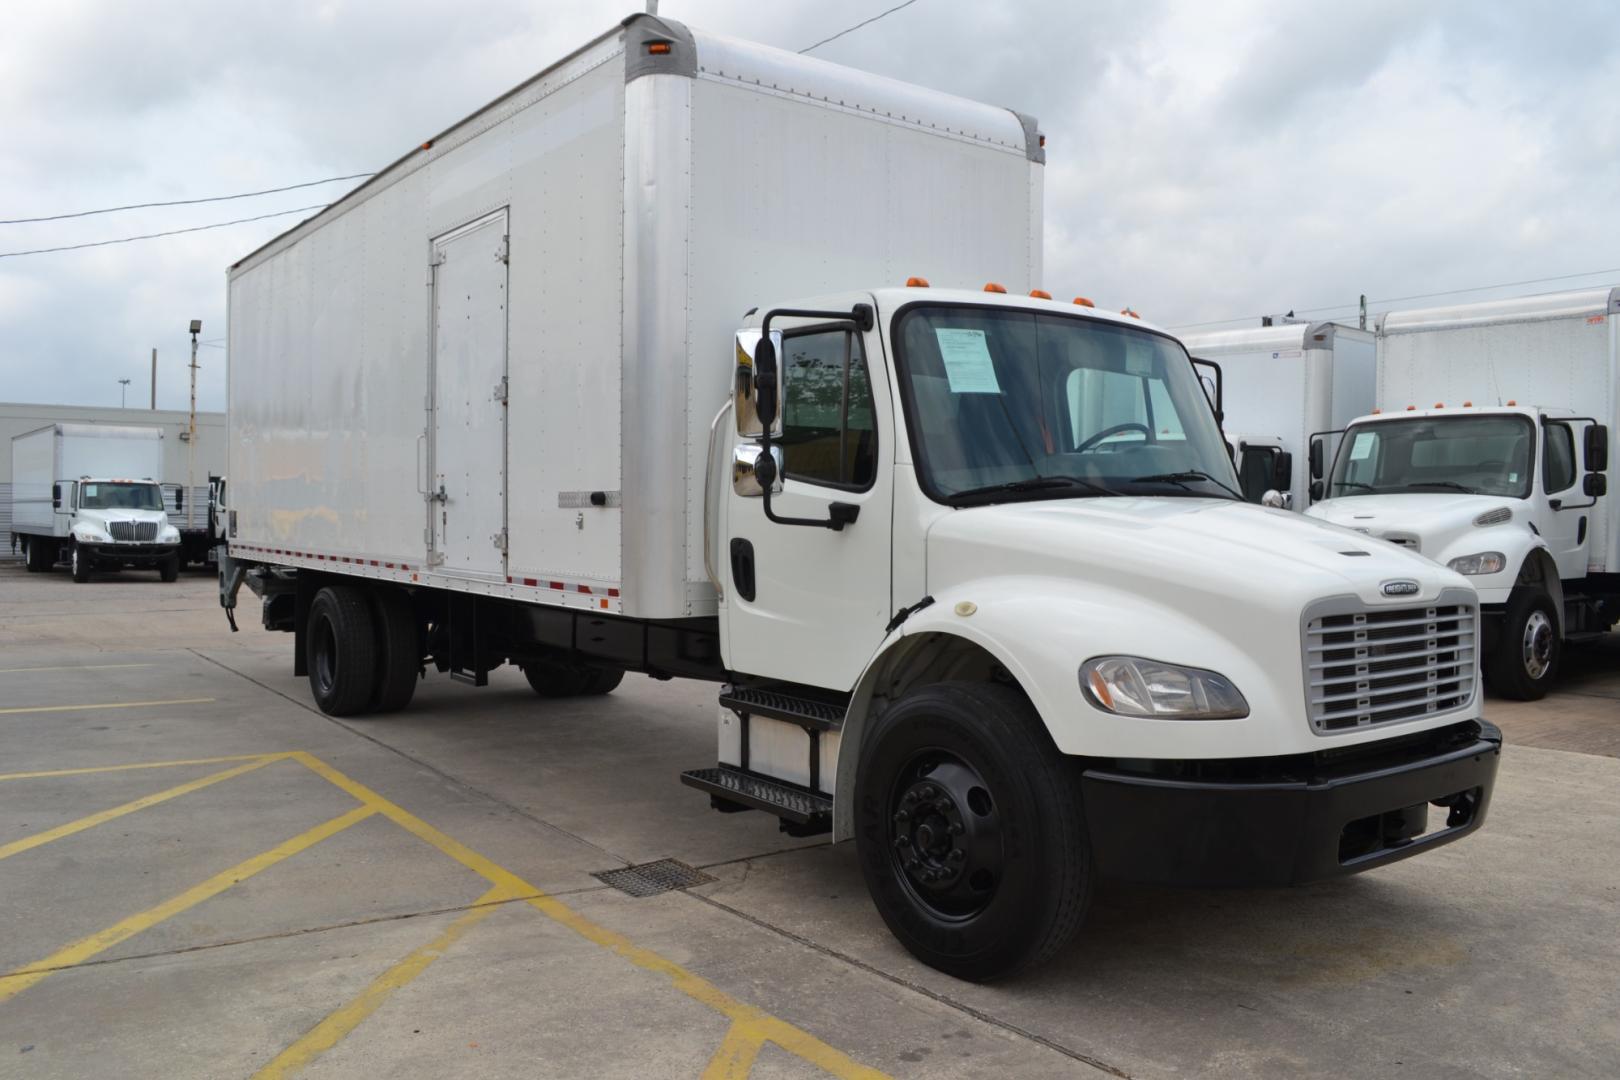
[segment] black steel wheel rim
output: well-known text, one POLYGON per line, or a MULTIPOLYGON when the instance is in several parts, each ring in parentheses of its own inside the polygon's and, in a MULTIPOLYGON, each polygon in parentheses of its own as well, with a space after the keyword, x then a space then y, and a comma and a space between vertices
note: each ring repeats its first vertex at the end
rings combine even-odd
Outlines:
POLYGON ((330 694, 335 683, 336 665, 336 653, 335 636, 329 618, 316 618, 312 627, 314 654, 311 669, 314 674, 318 689, 322 695, 330 694))
POLYGON ((978 915, 992 902, 1003 878, 1005 863, 999 804, 976 768, 947 750, 931 749, 914 754, 898 772, 888 800, 887 838, 893 872, 917 903, 939 918, 958 922, 978 915))

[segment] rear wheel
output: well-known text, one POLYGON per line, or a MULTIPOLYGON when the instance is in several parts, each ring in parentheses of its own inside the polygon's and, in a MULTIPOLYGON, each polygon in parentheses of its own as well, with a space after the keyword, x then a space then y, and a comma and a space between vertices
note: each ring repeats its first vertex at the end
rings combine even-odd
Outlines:
POLYGON ((319 708, 328 715, 346 716, 364 713, 371 703, 377 668, 376 629, 370 606, 363 591, 351 586, 327 586, 318 591, 310 608, 305 638, 306 664, 313 697, 319 708))
POLYGON ((376 682, 372 697, 371 711, 381 713, 394 712, 405 708, 411 701, 422 666, 423 651, 415 609, 410 596, 404 590, 389 586, 379 586, 370 591, 377 635, 376 682))
POLYGON ((163 582, 173 582, 178 579, 181 562, 179 555, 175 553, 159 564, 160 577, 163 582))
POLYGON ((73 580, 77 583, 84 583, 90 580, 92 569, 90 559, 84 555, 80 546, 76 544, 72 548, 70 554, 70 565, 73 580))
POLYGON ((28 572, 44 572, 49 570, 53 561, 48 555, 52 553, 50 547, 47 543, 36 538, 23 538, 24 545, 25 565, 28 572))
POLYGON ((1075 935, 1089 903, 1092 875, 1089 845, 1074 772, 1053 744, 1027 698, 1010 687, 977 683, 943 683, 914 692, 876 720, 865 739, 856 782, 856 840, 864 877, 881 916, 900 942, 922 961, 953 976, 978 981, 1006 976, 1053 957, 1075 935))
POLYGON ((1561 644, 1554 605, 1550 597, 1538 588, 1521 588, 1513 590, 1493 653, 1484 667, 1486 679, 1495 691, 1505 697, 1517 700, 1538 700, 1545 696, 1555 676, 1561 656, 1561 644))
POLYGON ((623 679, 623 668, 553 659, 529 661, 521 666, 532 689, 540 696, 550 698, 603 695, 615 689, 623 679))

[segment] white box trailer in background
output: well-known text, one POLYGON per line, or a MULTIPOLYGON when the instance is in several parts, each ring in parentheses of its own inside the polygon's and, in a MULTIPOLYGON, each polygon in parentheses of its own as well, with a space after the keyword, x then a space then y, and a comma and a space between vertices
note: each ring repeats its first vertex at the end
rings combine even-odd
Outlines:
POLYGON ((1556 674, 1562 641, 1604 634, 1620 620, 1620 502, 1607 492, 1608 434, 1620 421, 1620 288, 1602 288, 1385 314, 1378 322, 1378 415, 1360 416, 1346 431, 1326 482, 1326 499, 1310 513, 1407 546, 1470 577, 1480 593, 1485 617, 1484 674, 1504 695, 1540 698, 1556 674))
POLYGON ((64 557, 70 562, 75 581, 86 582, 95 568, 114 569, 125 566, 158 568, 165 582, 174 580, 178 570, 179 531, 168 523, 159 482, 163 466, 163 430, 157 427, 58 423, 12 437, 12 531, 20 538, 28 571, 47 571, 64 557))
POLYGON ((1247 500, 1259 503, 1267 489, 1286 494, 1290 508, 1301 511, 1307 506, 1310 479, 1307 459, 1312 435, 1337 430, 1372 408, 1375 390, 1375 353, 1373 333, 1330 322, 1290 322, 1277 325, 1179 335, 1191 356, 1218 364, 1222 372, 1223 429, 1233 449, 1242 490, 1247 500))
POLYGON ((719 810, 764 809, 791 832, 855 840, 877 908, 902 942, 926 962, 969 979, 1000 975, 1050 956, 1077 928, 1094 873, 1153 881, 1279 884, 1352 873, 1464 836, 1484 821, 1501 737, 1480 718, 1473 671, 1450 658, 1477 621, 1464 579, 1399 550, 1349 551, 1341 531, 1241 503, 1223 489, 1237 480, 1185 350, 1142 321, 1026 294, 1040 284, 1042 139, 1027 117, 638 15, 233 266, 230 275, 230 458, 221 598, 229 612, 243 580, 261 599, 264 625, 295 634, 295 667, 329 714, 387 711, 405 706, 425 663, 475 685, 509 662, 545 697, 608 692, 627 671, 720 682, 716 765, 681 774, 719 810), (1360 724, 1315 701, 1302 680, 1328 625, 1352 618, 1398 619, 1412 602, 1441 605, 1448 637, 1419 649, 1442 679, 1443 709, 1360 724), (1390 601, 1377 583, 1394 575, 1420 583, 1418 596, 1390 601), (915 275, 963 288, 898 287, 915 275), (1444 825, 1429 828, 1428 805, 1446 805, 1444 825))

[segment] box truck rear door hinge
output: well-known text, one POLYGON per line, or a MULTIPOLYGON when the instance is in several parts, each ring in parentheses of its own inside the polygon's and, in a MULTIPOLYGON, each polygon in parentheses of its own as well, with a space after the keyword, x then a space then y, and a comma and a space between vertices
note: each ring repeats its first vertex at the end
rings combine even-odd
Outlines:
POLYGON ((509 236, 503 236, 502 240, 495 253, 495 258, 503 263, 509 263, 510 243, 509 236))
POLYGON ((503 376, 495 385, 493 392, 493 400, 505 404, 508 400, 508 393, 509 381, 507 376, 503 376))
POLYGON ((508 550, 508 533, 505 528, 492 537, 493 546, 500 551, 504 553, 508 550))

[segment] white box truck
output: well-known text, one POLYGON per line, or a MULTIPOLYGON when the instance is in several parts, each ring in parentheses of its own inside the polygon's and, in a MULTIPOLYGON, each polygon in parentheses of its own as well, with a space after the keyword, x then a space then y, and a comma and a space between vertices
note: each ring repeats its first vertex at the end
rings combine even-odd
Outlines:
POLYGON ((221 600, 229 612, 244 581, 260 599, 264 625, 294 634, 294 662, 323 711, 343 715, 402 708, 426 666, 475 685, 499 664, 517 664, 542 697, 605 693, 628 671, 718 683, 718 762, 682 774, 717 810, 765 810, 791 832, 854 839, 875 904, 899 940, 927 963, 969 979, 999 976, 1048 957, 1076 932, 1095 877, 1270 886, 1348 874, 1431 849, 1480 826, 1493 788, 1501 734, 1483 719, 1471 662, 1477 599, 1464 578, 1403 551, 1229 495, 1236 478, 1187 353, 1142 321, 1040 297, 1042 142, 1033 121, 1012 113, 639 14, 429 143, 230 269, 229 483, 221 600), (1372 682, 1372 716, 1346 708, 1372 682), (984 289, 926 287, 919 274, 984 289))
POLYGON ((1378 415, 1359 416, 1347 429, 1335 455, 1313 451, 1312 471, 1322 489, 1323 462, 1332 461, 1322 500, 1309 513, 1407 547, 1469 577, 1480 593, 1484 623, 1482 662, 1485 679, 1505 697, 1539 699, 1555 677, 1563 641, 1596 638, 1620 622, 1620 504, 1607 496, 1608 432, 1620 419, 1620 329, 1620 288, 1586 290, 1387 314, 1378 321, 1378 415))
POLYGON ((1220 366, 1223 428, 1230 443, 1244 498, 1260 504, 1270 490, 1284 497, 1273 503, 1302 511, 1308 504, 1309 479, 1306 456, 1313 435, 1341 430, 1352 418, 1365 414, 1373 408, 1375 389, 1375 350, 1373 333, 1329 322, 1302 322, 1185 334, 1179 338, 1192 356, 1220 366))
POLYGON ((94 569, 156 568, 164 582, 177 580, 180 534, 167 520, 159 483, 163 464, 162 428, 147 426, 57 423, 12 437, 12 532, 20 537, 27 571, 44 572, 66 558, 75 582, 88 582, 94 569))

